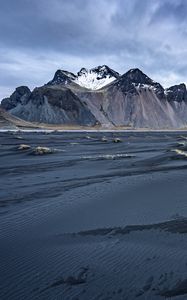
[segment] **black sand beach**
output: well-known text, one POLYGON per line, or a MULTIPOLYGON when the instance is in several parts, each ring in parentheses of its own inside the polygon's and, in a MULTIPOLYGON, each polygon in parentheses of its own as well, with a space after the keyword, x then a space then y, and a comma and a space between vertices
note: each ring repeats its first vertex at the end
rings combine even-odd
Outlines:
POLYGON ((50 299, 75 300, 142 299, 156 300, 163 299, 187 299, 187 137, 186 132, 128 132, 124 133, 70 132, 65 133, 53 132, 49 133, 39 132, 0 132, 0 296, 0 300, 50 299), (34 150, 36 146, 49 147, 53 152, 45 155, 35 155, 34 150), (28 149, 18 149, 21 144, 29 145, 28 149))

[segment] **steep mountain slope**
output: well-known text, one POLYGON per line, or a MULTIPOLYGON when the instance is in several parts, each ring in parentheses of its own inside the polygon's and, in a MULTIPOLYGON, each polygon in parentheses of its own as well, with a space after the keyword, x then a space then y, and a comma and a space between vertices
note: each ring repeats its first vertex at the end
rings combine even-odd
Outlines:
POLYGON ((27 102, 28 99, 31 94, 31 93, 30 89, 26 86, 19 86, 21 87, 17 87, 16 89, 10 97, 8 98, 3 99, 1 103, 1 107, 6 110, 10 110, 16 107, 19 103, 23 105, 27 102))
POLYGON ((37 125, 28 122, 14 116, 6 111, 0 107, 0 129, 10 129, 27 128, 37 128, 37 125))
POLYGON ((155 129, 164 128, 178 128, 186 126, 187 122, 187 92, 185 84, 182 84, 165 89, 158 83, 154 81, 138 69, 132 69, 121 75, 106 66, 100 66, 91 70, 83 69, 76 75, 66 71, 58 70, 52 80, 42 87, 34 89, 32 93, 25 87, 17 88, 15 93, 9 98, 2 101, 2 107, 6 109, 11 113, 26 120, 54 124, 85 125, 92 126, 98 124, 109 127, 118 126, 127 126, 135 128, 151 128, 155 129))
POLYGON ((181 119, 179 120, 183 120, 184 123, 187 123, 187 91, 186 86, 183 82, 182 84, 176 85, 169 88, 165 90, 166 95, 168 102, 169 102, 176 113, 176 115, 181 119))
POLYGON ((57 85, 62 84, 64 85, 69 84, 76 79, 76 75, 75 75, 72 73, 67 71, 61 70, 57 70, 52 80, 47 83, 47 85, 57 85))
POLYGON ((91 91, 87 92, 74 91, 81 99, 85 101, 90 109, 101 123, 107 125, 107 120, 110 125, 119 126, 130 126, 138 128, 177 128, 186 125, 187 115, 183 108, 187 108, 187 104, 185 100, 181 101, 180 106, 183 114, 179 114, 178 102, 172 100, 168 101, 164 88, 158 83, 152 80, 139 70, 137 69, 132 69, 123 75, 117 80, 109 85, 96 92, 91 91), (105 116, 105 120, 101 120, 101 113, 105 116))
MULTIPOLYGON (((93 115, 88 109, 86 105, 80 101, 78 97, 69 89, 65 87, 59 87, 47 86, 47 85, 40 88, 35 88, 28 98, 26 102, 22 103, 18 97, 18 104, 14 107, 9 110, 12 114, 25 120, 32 122, 37 122, 53 124, 81 125, 93 126, 98 122, 93 115)), ((2 105, 5 107, 5 104, 2 105)))

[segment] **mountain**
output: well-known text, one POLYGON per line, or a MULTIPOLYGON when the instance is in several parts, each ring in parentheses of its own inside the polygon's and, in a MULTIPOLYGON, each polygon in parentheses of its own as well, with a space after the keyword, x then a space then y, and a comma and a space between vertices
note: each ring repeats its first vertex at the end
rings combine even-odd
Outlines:
POLYGON ((172 102, 174 101, 178 103, 181 102, 187 102, 187 91, 186 86, 183 82, 182 84, 172 86, 172 87, 166 89, 165 92, 167 95, 167 97, 168 101, 172 102))
POLYGON ((52 80, 47 84, 50 85, 65 84, 69 84, 73 82, 85 88, 95 90, 99 89, 108 84, 121 76, 116 72, 105 65, 102 66, 99 66, 95 68, 90 69, 82 68, 76 75, 70 72, 62 70, 57 70, 57 71, 54 76, 53 80, 52 80))
POLYGON ((57 70, 52 80, 47 83, 47 85, 57 85, 61 84, 65 85, 70 83, 74 81, 76 79, 76 75, 73 74, 73 73, 63 70, 57 70))
POLYGON ((187 122, 187 92, 185 84, 176 85, 166 89, 160 84, 150 78, 139 69, 132 69, 121 75, 105 65, 88 70, 83 67, 76 75, 70 72, 62 70, 58 70, 55 74, 53 79, 43 86, 35 89, 31 92, 27 87, 19 87, 10 97, 3 100, 1 106, 12 114, 27 121, 56 124, 92 126, 99 125, 104 127, 127 126, 131 128, 151 128, 155 129, 168 128, 178 128, 186 126, 187 122))
POLYGON ((24 105, 27 101, 31 93, 30 89, 26 86, 19 86, 21 87, 17 87, 16 89, 10 97, 8 98, 3 99, 1 103, 1 107, 2 107, 6 110, 10 110, 14 108, 19 104, 20 104, 24 105))
POLYGON ((148 88, 154 90, 155 94, 161 99, 164 98, 164 88, 158 83, 154 81, 146 75, 140 70, 136 68, 137 69, 132 69, 128 71, 128 72, 121 76, 118 86, 120 85, 120 86, 124 93, 125 92, 129 92, 134 90, 134 91, 137 95, 139 90, 140 91, 142 90, 140 89, 144 89, 148 88))
MULTIPOLYGON (((46 85, 39 88, 35 88, 33 92, 28 95, 27 93, 25 94, 14 92, 9 98, 2 100, 1 107, 7 110, 12 114, 18 117, 31 122, 36 122, 54 124, 79 125, 83 125, 94 126, 97 122, 97 121, 89 109, 88 109, 86 104, 81 102, 79 98, 69 89, 62 87, 57 86, 55 87, 46 85), (17 105, 14 104, 17 100, 17 105)), ((17 90, 21 90, 18 87, 17 90)))

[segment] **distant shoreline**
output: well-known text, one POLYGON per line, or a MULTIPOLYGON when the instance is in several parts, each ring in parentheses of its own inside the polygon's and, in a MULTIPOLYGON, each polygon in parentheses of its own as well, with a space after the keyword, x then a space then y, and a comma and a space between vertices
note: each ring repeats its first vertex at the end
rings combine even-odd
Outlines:
POLYGON ((114 132, 118 133, 122 132, 124 133, 137 132, 187 132, 187 129, 90 129, 92 128, 84 129, 65 129, 67 128, 61 129, 47 129, 49 128, 44 129, 44 128, 23 129, 17 128, 19 129, 5 129, 0 129, 1 134, 3 132, 44 132, 50 132, 48 133, 57 132, 85 132, 92 132, 96 133, 103 132, 114 132))

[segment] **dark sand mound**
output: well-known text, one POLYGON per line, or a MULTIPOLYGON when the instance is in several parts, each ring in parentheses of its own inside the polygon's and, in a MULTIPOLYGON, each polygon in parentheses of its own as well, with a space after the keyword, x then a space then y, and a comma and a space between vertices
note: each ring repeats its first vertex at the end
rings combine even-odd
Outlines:
POLYGON ((84 231, 77 233, 79 235, 85 236, 90 235, 94 235, 92 236, 99 235, 109 235, 113 236, 120 235, 128 234, 135 231, 152 230, 150 229, 169 231, 167 232, 175 233, 179 233, 183 234, 187 233, 187 219, 183 218, 180 220, 174 220, 166 222, 156 224, 142 225, 137 225, 127 226, 124 228, 119 227, 115 228, 107 228, 84 231))

